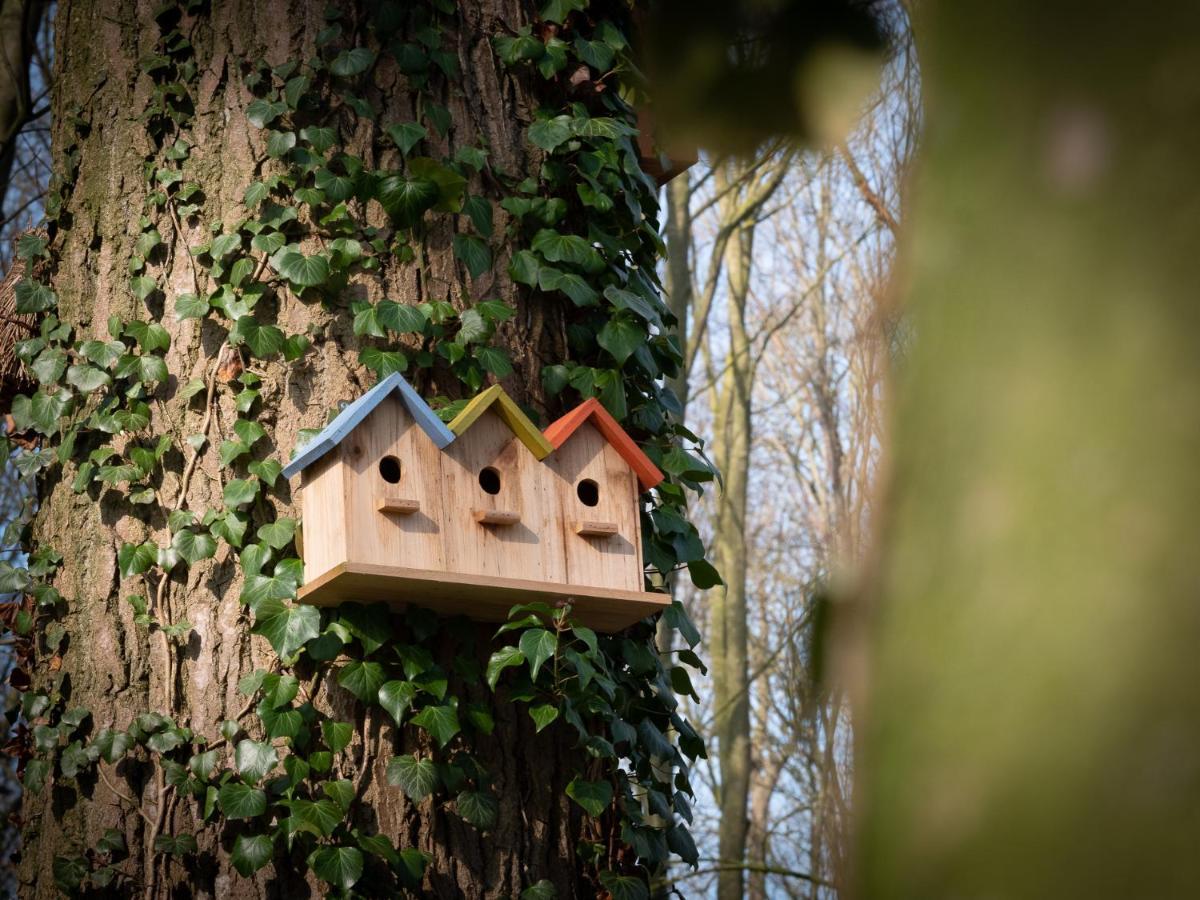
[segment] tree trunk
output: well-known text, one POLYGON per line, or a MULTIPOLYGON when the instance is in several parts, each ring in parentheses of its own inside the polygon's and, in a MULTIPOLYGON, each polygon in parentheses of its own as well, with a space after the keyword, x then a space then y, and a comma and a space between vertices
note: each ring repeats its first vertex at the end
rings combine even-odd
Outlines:
POLYGON ((922 80, 927 93, 928 129, 914 211, 908 285, 914 340, 899 383, 878 603, 874 609, 870 701, 856 720, 862 809, 855 871, 861 897, 1193 897, 1200 888, 1200 672, 1197 568, 1200 437, 1200 308, 1195 297, 1200 194, 1193 171, 1200 152, 1200 11, 1194 3, 1168 2, 1132 18, 1114 5, 1026 2, 988 6, 941 2, 921 6, 922 80))
MULTIPOLYGON (((262 158, 266 133, 248 122, 246 110, 253 97, 246 78, 260 58, 272 66, 313 57, 325 5, 301 0, 225 1, 183 16, 178 26, 190 42, 198 74, 188 88, 192 112, 181 129, 152 138, 142 117, 156 89, 144 66, 162 32, 146 2, 90 3, 61 0, 57 10, 54 140, 68 186, 53 243, 59 314, 79 338, 106 340, 109 316, 159 321, 170 334, 170 384, 152 404, 152 432, 171 436, 176 463, 188 456, 187 435, 208 435, 190 481, 168 467, 158 494, 196 512, 219 507, 229 474, 219 466, 215 447, 234 436, 236 373, 243 365, 214 321, 174 318, 171 303, 182 292, 208 293, 207 273, 195 266, 188 249, 211 239, 207 225, 244 219, 243 194, 250 183, 276 169, 262 158), (165 242, 148 266, 167 297, 150 296, 146 308, 130 294, 128 269, 148 191, 145 166, 180 136, 193 144, 183 172, 203 186, 203 209, 194 220, 160 213, 154 222, 165 242), (178 390, 192 378, 204 381, 211 391, 185 400, 178 390)), ((72 492, 70 465, 45 491, 35 532, 64 556, 55 584, 69 603, 66 644, 38 660, 39 671, 76 706, 91 710, 90 731, 126 727, 140 712, 158 711, 214 741, 223 720, 242 717, 249 707, 237 688, 240 677, 276 663, 266 641, 250 634, 250 620, 239 599, 243 579, 232 549, 222 542, 214 559, 175 573, 158 596, 158 611, 193 627, 180 651, 159 629, 148 634, 125 599, 159 586, 119 575, 117 552, 123 543, 170 542, 162 512, 145 517, 116 491, 72 492)), ((580 881, 575 853, 587 825, 564 787, 583 768, 573 736, 554 726, 538 734, 525 711, 453 676, 452 688, 495 715, 495 734, 472 750, 493 775, 500 802, 497 826, 482 834, 432 801, 411 802, 384 778, 388 757, 417 748, 419 739, 373 711, 357 730, 349 775, 361 789, 355 824, 431 855, 424 886, 430 897, 502 897, 549 878, 562 898, 594 891, 580 881)), ((130 850, 121 872, 146 896, 269 897, 307 892, 295 860, 280 858, 248 879, 231 869, 228 832, 202 827, 194 800, 173 794, 151 768, 128 759, 116 765, 99 764, 100 778, 56 779, 24 802, 23 897, 54 897, 53 861, 69 847, 96 848, 107 828, 119 830, 130 850), (154 837, 195 832, 200 852, 185 865, 153 850, 154 837)), ((492 51, 492 35, 513 32, 531 19, 525 0, 481 0, 459 6, 445 38, 462 74, 440 97, 452 119, 446 139, 429 132, 439 157, 484 141, 493 170, 521 177, 535 172, 540 159, 523 131, 533 107, 531 80, 505 72, 492 51)), ((492 296, 513 305, 518 313, 500 334, 516 366, 506 385, 519 400, 544 410, 541 365, 565 355, 561 314, 514 285, 506 273, 509 250, 498 220, 492 269, 469 283, 451 251, 452 223, 443 220, 423 240, 423 278, 413 265, 353 284, 345 293, 355 299, 442 300, 457 307, 492 296)), ((359 364, 345 299, 332 308, 279 291, 277 321, 287 333, 309 334, 314 345, 298 364, 256 361, 263 423, 278 457, 286 460, 302 428, 322 427, 335 404, 359 396, 374 380, 359 364)), ((381 60, 364 94, 381 109, 380 122, 421 120, 412 92, 392 62, 381 60)), ((355 722, 354 699, 329 678, 314 686, 314 703, 355 722)), ((417 385, 424 394, 458 396, 466 390, 442 370, 433 369, 417 385)), ((369 128, 340 135, 348 148, 383 166, 369 128)), ((345 33, 364 34, 367 12, 360 5, 340 20, 345 33)), ((494 626, 480 626, 469 633, 484 663, 494 626)), ((467 190, 497 197, 496 186, 476 175, 467 190)), ((448 671, 456 644, 435 648, 448 671)), ((287 501, 274 501, 277 516, 298 514, 287 501)))
POLYGON ((719 875, 718 894, 721 900, 740 900, 744 895, 744 874, 741 865, 745 857, 748 825, 747 812, 751 774, 746 522, 751 440, 751 406, 754 366, 746 323, 754 228, 753 222, 738 224, 725 251, 729 296, 730 346, 724 374, 714 395, 714 462, 724 478, 714 523, 713 554, 724 583, 712 592, 713 675, 715 712, 714 723, 719 747, 720 791, 719 859, 727 867, 719 875))

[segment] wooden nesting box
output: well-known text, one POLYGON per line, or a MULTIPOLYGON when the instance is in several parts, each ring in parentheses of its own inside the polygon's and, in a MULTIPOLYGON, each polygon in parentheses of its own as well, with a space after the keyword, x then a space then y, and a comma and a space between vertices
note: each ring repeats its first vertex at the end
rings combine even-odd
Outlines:
POLYGON ((599 630, 615 632, 667 606, 668 595, 644 591, 638 496, 663 476, 597 401, 589 400, 541 433, 498 385, 477 396, 447 427, 402 377, 393 373, 349 406, 283 469, 287 478, 302 474, 305 584, 298 599, 321 606, 350 601, 413 604, 484 620, 503 621, 514 603, 571 601, 576 620, 599 630))

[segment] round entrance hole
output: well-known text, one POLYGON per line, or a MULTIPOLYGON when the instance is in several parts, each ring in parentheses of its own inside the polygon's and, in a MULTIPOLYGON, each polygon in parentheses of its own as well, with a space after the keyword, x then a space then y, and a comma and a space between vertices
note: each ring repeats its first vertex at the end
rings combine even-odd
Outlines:
POLYGON ((487 467, 480 471, 478 480, 481 488, 488 494, 495 495, 499 493, 501 487, 500 474, 495 468, 487 467))
POLYGON ((577 486, 577 495, 579 499, 585 506, 592 507, 598 506, 599 498, 599 489, 596 481, 589 479, 582 479, 577 486))
POLYGON ((391 484, 397 484, 401 479, 401 465, 399 460, 395 456, 388 455, 381 459, 378 466, 380 475, 385 481, 391 484))

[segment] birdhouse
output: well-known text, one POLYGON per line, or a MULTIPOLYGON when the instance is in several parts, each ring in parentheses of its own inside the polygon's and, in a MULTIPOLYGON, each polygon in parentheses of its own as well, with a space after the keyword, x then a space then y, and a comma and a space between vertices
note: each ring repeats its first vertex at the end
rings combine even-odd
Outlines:
POLYGON ((644 591, 638 495, 660 482, 662 474, 595 399, 586 402, 541 433, 499 386, 490 387, 471 401, 447 427, 400 374, 392 374, 349 405, 283 469, 285 477, 301 476, 305 582, 298 599, 321 606, 349 601, 412 604, 489 621, 503 621, 513 605, 530 601, 570 602, 577 621, 603 631, 620 630, 665 607, 668 595, 644 591))

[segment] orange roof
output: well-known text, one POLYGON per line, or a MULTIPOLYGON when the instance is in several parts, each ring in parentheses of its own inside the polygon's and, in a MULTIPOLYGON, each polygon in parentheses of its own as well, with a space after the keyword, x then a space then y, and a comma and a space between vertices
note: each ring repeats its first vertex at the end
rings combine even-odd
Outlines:
POLYGON ((662 473, 596 398, 589 398, 546 428, 543 433, 545 437, 555 449, 560 448, 582 424, 589 421, 616 450, 636 474, 643 490, 650 490, 665 478, 662 473))

